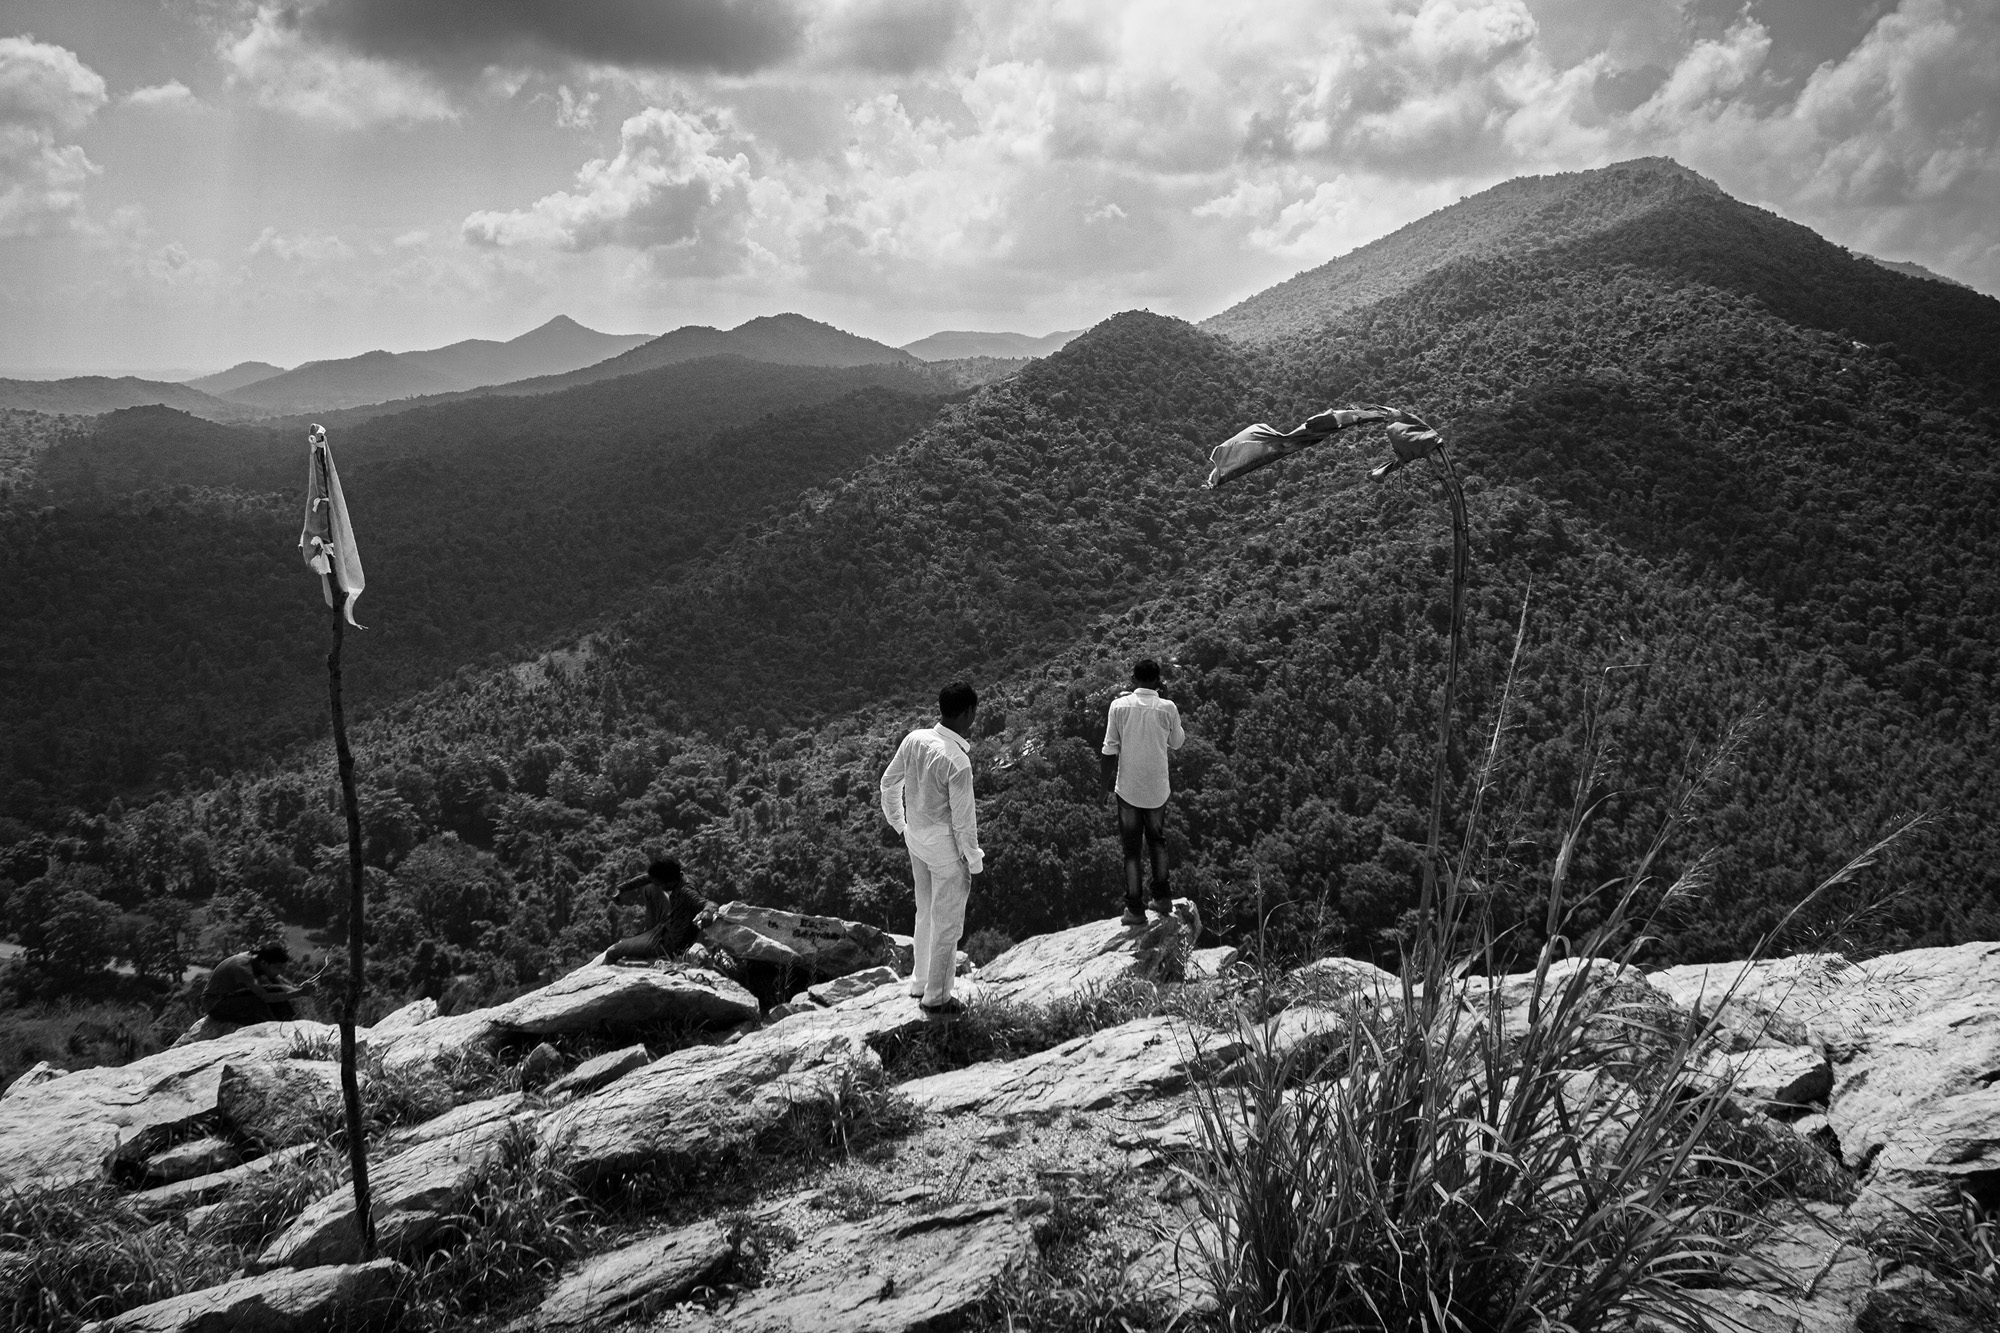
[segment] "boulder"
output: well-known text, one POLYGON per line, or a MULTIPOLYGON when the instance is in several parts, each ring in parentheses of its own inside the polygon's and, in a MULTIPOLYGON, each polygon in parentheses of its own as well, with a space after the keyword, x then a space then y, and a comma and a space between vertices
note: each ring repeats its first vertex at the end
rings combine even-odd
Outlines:
POLYGON ((1114 918, 1030 938, 1014 946, 979 970, 976 994, 983 1000, 1002 1000, 1031 1005, 1043 1005, 1121 980, 1176 981, 1182 979, 1193 936, 1179 916, 1150 919, 1145 926, 1125 926, 1114 918))
MULTIPOLYGON (((812 1005, 792 1013, 781 1021, 747 1033, 745 1041, 783 1045, 818 1039, 839 1033, 872 1045, 902 1035, 921 1027, 926 1019, 917 1002, 908 995, 904 981, 898 978, 826 1007, 812 1005)), ((966 988, 976 993, 976 986, 966 988)))
POLYGON ((499 1008, 484 1008, 463 1014, 436 1018, 419 1024, 371 1034, 374 1048, 380 1052, 383 1071, 393 1075, 407 1075, 435 1065, 452 1063, 471 1050, 493 1051, 508 1034, 508 1029, 498 1021, 499 1008))
POLYGON ((831 917, 813 916, 737 902, 720 905, 701 929, 701 944, 727 953, 741 962, 771 965, 799 980, 836 977, 895 962, 895 951, 887 934, 875 927, 831 917))
MULTIPOLYGON (((418 1253, 468 1186, 501 1159, 511 1137, 528 1129, 533 1119, 523 1116, 491 1120, 449 1136, 422 1142, 385 1161, 370 1165, 370 1206, 375 1222, 379 1252, 394 1258, 418 1253)), ((352 1262, 360 1253, 360 1237, 355 1222, 351 1187, 345 1184, 313 1203, 263 1251, 258 1266, 303 1268, 352 1262)))
POLYGON ((975 1111, 989 1117, 1094 1109, 1182 1090, 1197 1064, 1219 1067, 1240 1058, 1246 1046, 1242 1039, 1195 1031, 1183 1020, 1156 1015, 1095 1032, 1016 1060, 986 1062, 904 1083, 897 1090, 925 1109, 947 1114, 975 1111))
POLYGON ((1220 946, 1215 948, 1194 950, 1190 953, 1186 968, 1186 980, 1203 980, 1216 978, 1227 968, 1233 965, 1240 958, 1240 950, 1231 946, 1220 946))
POLYGON ((4 1092, 0 1092, 0 1100, 10 1097, 62 1077, 67 1071, 44 1060, 35 1064, 10 1083, 4 1092))
MULTIPOLYGON (((914 964, 914 937, 906 934, 889 933, 887 937, 894 953, 889 965, 905 978, 911 974, 914 964)), ((969 956, 963 950, 955 951, 955 961, 954 976, 965 976, 976 969, 969 956)))
POLYGON ((814 1004, 824 1007, 830 1007, 884 985, 897 982, 902 975, 895 968, 885 965, 859 971, 811 986, 802 993, 814 1004))
POLYGON ((1890 1127, 1886 1144, 1874 1158, 1863 1188, 1850 1209, 1855 1218, 1876 1221, 1899 1219, 1905 1209, 1956 1209, 1961 1185, 1970 1185, 2000 1176, 2000 1082, 1990 1086, 1929 1101, 1890 1127))
POLYGON ((868 1220, 825 1228, 773 1264, 762 1286, 742 1299, 718 1321, 719 1327, 737 1333, 909 1333, 954 1327, 965 1320, 1007 1272, 1032 1259, 1036 1252, 1027 1199, 1006 1198, 918 1214, 900 1210, 868 1220))
POLYGON ((529 1088, 538 1087, 551 1081, 561 1073, 562 1055, 553 1045, 543 1042, 534 1047, 524 1059, 518 1073, 523 1087, 529 1088))
POLYGON ((128 1201, 149 1215, 157 1216, 177 1209, 206 1205, 224 1198, 242 1185, 268 1172, 282 1167, 319 1149, 320 1144, 301 1144, 221 1170, 128 1195, 128 1201))
POLYGON ((722 1028, 760 1016, 761 1007, 745 988, 714 972, 692 968, 586 965, 553 983, 526 994, 490 1012, 495 1023, 505 1030, 540 1036, 585 1032, 603 1028, 627 1032, 670 1021, 722 1028))
POLYGON ((0 1191, 34 1185, 62 1186, 104 1177, 113 1158, 137 1162, 183 1134, 190 1122, 217 1112, 219 1079, 225 1065, 284 1060, 292 1046, 289 1036, 268 1030, 322 1025, 266 1024, 244 1029, 223 1038, 158 1052, 121 1066, 81 1070, 32 1086, 0 1101, 0 1191))
POLYGON ((717 1275, 736 1253, 727 1228, 712 1220, 676 1229, 589 1259, 555 1285, 533 1315, 516 1326, 540 1333, 581 1333, 622 1322, 640 1319, 681 1300, 717 1275))
POLYGON ((239 1164, 244 1156, 240 1148, 228 1141, 211 1135, 183 1142, 147 1157, 142 1171, 146 1182, 157 1185, 180 1182, 222 1171, 239 1164))
POLYGON ((551 1095, 580 1094, 590 1092, 650 1063, 652 1058, 644 1044, 637 1044, 618 1050, 604 1053, 582 1062, 573 1070, 552 1082, 546 1090, 551 1095))
POLYGON ((327 1127, 339 1121, 345 1110, 339 1065, 323 1061, 290 1060, 225 1063, 219 1079, 217 1108, 225 1124, 268 1149, 324 1138, 327 1127))
POLYGON ((380 1259, 364 1264, 273 1272, 242 1278, 133 1309, 84 1327, 87 1333, 317 1333, 321 1330, 343 1333, 388 1326, 396 1316, 400 1291, 413 1275, 394 1260, 380 1259))
POLYGON ((1293 969, 1287 976, 1313 1001, 1340 998, 1356 992, 1366 992, 1373 996, 1384 999, 1400 995, 1400 982, 1398 976, 1363 960, 1336 955, 1321 958, 1293 969))
MULTIPOLYGON (((695 1170, 748 1147, 791 1115, 832 1101, 855 1081, 878 1081, 881 1061, 863 1041, 840 1031, 795 1041, 760 1041, 755 1038, 781 1031, 773 1027, 731 1046, 695 1046, 673 1052, 599 1091, 577 1099, 543 1116, 538 1137, 585 1183, 655 1166, 695 1170)), ((801 1015, 785 1025, 810 1021, 815 1015, 801 1015)))

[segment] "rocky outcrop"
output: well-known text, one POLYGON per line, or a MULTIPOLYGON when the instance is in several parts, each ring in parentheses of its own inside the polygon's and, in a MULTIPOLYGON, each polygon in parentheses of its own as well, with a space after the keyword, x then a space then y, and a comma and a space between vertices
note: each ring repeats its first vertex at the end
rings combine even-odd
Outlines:
MULTIPOLYGON (((532 1120, 525 1116, 487 1121, 455 1134, 423 1142, 370 1168, 370 1210, 374 1218, 379 1252, 395 1258, 417 1254, 465 1189, 498 1161, 511 1135, 526 1131, 532 1120)), ((353 1262, 361 1253, 351 1188, 345 1185, 313 1203, 264 1250, 259 1266, 303 1268, 353 1262)))
POLYGON ((393 1260, 380 1259, 366 1264, 267 1273, 243 1278, 133 1309, 85 1327, 86 1333, 322 1333, 356 1333, 390 1324, 396 1314, 399 1291, 411 1274, 393 1260))
POLYGON ((1182 979, 1194 936, 1180 916, 1151 919, 1145 926, 1124 926, 1117 919, 1095 922, 1040 936, 1019 943, 978 970, 976 993, 983 1000, 1003 1000, 1032 1005, 1046 1004, 1125 979, 1172 982, 1182 979))
POLYGON ((649 1063, 652 1058, 643 1043, 602 1054, 579 1063, 574 1069, 550 1083, 546 1091, 551 1096, 584 1094, 595 1090, 649 1063))
POLYGON ((128 1196, 133 1204, 150 1215, 159 1215, 180 1209, 206 1205, 226 1197, 243 1185, 270 1171, 281 1168, 319 1149, 320 1144, 301 1144, 224 1169, 136 1193, 128 1196))
POLYGON ((948 1114, 974 1112, 991 1117, 1093 1109, 1182 1090, 1199 1064, 1218 1069, 1240 1058, 1246 1046, 1242 1039, 1194 1031, 1183 1020, 1167 1017, 1147 1017, 1089 1034, 1019 1060, 982 1063, 901 1084, 898 1090, 925 1109, 948 1114))
POLYGON ((741 963, 766 965, 799 982, 842 976, 868 968, 895 963, 895 950, 886 932, 860 923, 734 902, 718 906, 701 929, 700 941, 709 948, 726 953, 741 963))
POLYGON ((223 1068, 286 1061, 295 1041, 329 1030, 320 1024, 264 1024, 248 1027, 218 1040, 168 1049, 121 1066, 81 1070, 29 1088, 0 1101, 0 1190, 37 1185, 64 1185, 102 1178, 115 1158, 138 1163, 178 1136, 194 1121, 217 1113, 223 1068))
POLYGON ((211 1134, 180 1143, 148 1157, 143 1164, 143 1179, 152 1186, 174 1183, 221 1172, 242 1162, 243 1152, 233 1143, 211 1134))
POLYGON ((732 1259, 736 1250, 727 1228, 712 1220, 672 1230, 589 1259, 553 1287, 532 1316, 513 1327, 524 1333, 584 1333, 624 1321, 640 1319, 687 1298, 697 1287, 712 1280, 732 1259))
POLYGON ((336 1121, 344 1112, 340 1065, 323 1061, 295 1060, 225 1063, 218 1083, 217 1108, 223 1121, 239 1133, 269 1149, 324 1138, 324 1127, 336 1121))
POLYGON ((543 1117, 539 1137, 585 1182, 646 1168, 697 1169, 749 1146, 790 1116, 825 1105, 855 1083, 880 1081, 880 1058, 861 1040, 845 1032, 805 1035, 797 1040, 756 1040, 780 1030, 774 1027, 734 1045, 689 1047, 672 1053, 590 1095, 582 1097, 543 1117))
POLYGON ((866 969, 811 986, 794 998, 794 1003, 803 998, 806 1002, 822 1007, 831 1007, 883 986, 897 982, 901 975, 894 967, 884 965, 866 969))
POLYGON ((728 1333, 909 1333, 955 1327, 1007 1272, 1031 1260, 1036 1252, 1031 1220, 1035 1200, 1005 1198, 918 1214, 900 1210, 870 1220, 827 1227, 773 1265, 762 1285, 717 1320, 715 1327, 728 1333))
POLYGON ((633 1031, 671 1021, 706 1027, 726 1027, 759 1017, 762 1008, 742 986, 712 971, 691 968, 589 965, 492 1011, 496 1024, 509 1031, 543 1037, 596 1030, 633 1031))
POLYGON ((53 1065, 46 1059, 35 1064, 10 1083, 4 1092, 0 1092, 0 1100, 17 1095, 63 1076, 67 1071, 53 1065))

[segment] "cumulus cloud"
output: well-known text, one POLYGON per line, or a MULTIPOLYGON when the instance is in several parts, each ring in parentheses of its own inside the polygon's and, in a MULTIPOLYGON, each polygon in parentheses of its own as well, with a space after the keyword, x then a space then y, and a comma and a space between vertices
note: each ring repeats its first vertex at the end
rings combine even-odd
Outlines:
POLYGON ((749 203, 750 167, 746 155, 727 151, 719 128, 697 117, 671 109, 654 107, 626 120, 621 127, 619 151, 612 157, 590 160, 577 173, 575 190, 551 193, 524 210, 475 212, 466 219, 461 232, 469 242, 487 247, 540 246, 576 251, 616 244, 642 248, 690 245, 703 236, 719 241, 731 231, 731 215, 741 215, 749 203))
POLYGON ((274 227, 266 227, 244 252, 251 256, 269 256, 289 264, 321 264, 351 258, 353 253, 350 247, 337 236, 319 233, 286 236, 274 227))
POLYGON ((104 80, 67 49, 25 37, 0 38, 0 238, 50 234, 80 228, 85 220, 81 188, 100 169, 90 161, 81 146, 61 140, 79 131, 107 102, 104 80))
POLYGON ((248 90, 260 104, 304 118, 350 129, 375 125, 456 119, 460 113, 442 87, 420 69, 370 55, 350 53, 314 39, 307 31, 297 7, 261 3, 251 15, 247 27, 224 38, 219 51, 232 83, 248 90))
POLYGON ((125 105, 146 109, 172 109, 193 106, 197 100, 191 90, 178 80, 172 80, 164 84, 137 88, 126 94, 122 100, 125 105))

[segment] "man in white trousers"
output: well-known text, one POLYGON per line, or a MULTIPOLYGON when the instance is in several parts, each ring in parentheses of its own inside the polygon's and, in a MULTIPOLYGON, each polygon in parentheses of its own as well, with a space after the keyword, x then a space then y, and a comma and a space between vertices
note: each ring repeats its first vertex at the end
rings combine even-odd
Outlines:
POLYGON ((889 824, 903 836, 910 854, 915 896, 914 962, 909 991, 929 1016, 962 1014, 965 1005, 952 995, 958 941, 962 934, 971 876, 983 871, 983 854, 978 844, 968 737, 976 714, 977 694, 968 683, 954 681, 938 695, 940 722, 934 727, 914 730, 905 737, 881 780, 881 805, 889 824))

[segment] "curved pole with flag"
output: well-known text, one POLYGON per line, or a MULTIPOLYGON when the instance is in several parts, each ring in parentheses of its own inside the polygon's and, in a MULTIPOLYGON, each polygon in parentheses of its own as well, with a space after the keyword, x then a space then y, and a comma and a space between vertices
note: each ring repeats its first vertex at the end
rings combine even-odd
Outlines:
POLYGON ((299 545, 308 566, 321 576, 325 602, 332 610, 332 645, 327 658, 330 714, 348 833, 350 891, 349 930, 349 972, 339 1016, 341 1071, 356 1219, 363 1262, 374 1259, 377 1239, 370 1205, 366 1147, 359 1100, 355 1029, 364 980, 364 868, 353 758, 346 733, 342 695, 341 655, 344 623, 363 629, 353 618, 353 606, 366 585, 344 497, 323 426, 314 423, 309 433, 309 472, 306 515, 299 545))
POLYGON ((1320 412, 1292 430, 1282 432, 1264 422, 1248 427, 1211 450, 1211 472, 1203 485, 1212 488, 1287 457, 1355 425, 1384 423, 1394 455, 1371 472, 1377 479, 1426 457, 1439 471, 1450 506, 1454 536, 1449 639, 1444 693, 1439 715, 1428 837, 1419 907, 1421 920, 1429 925, 1437 903, 1438 864, 1441 854, 1441 817, 1464 618, 1464 598, 1469 569, 1467 520, 1461 486, 1440 434, 1414 412, 1365 403, 1320 412))

